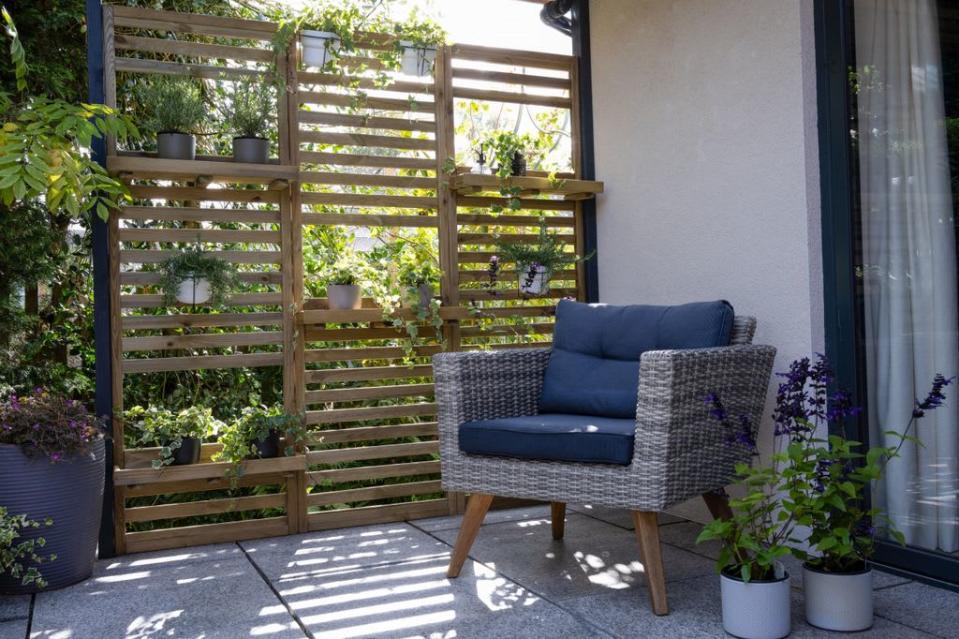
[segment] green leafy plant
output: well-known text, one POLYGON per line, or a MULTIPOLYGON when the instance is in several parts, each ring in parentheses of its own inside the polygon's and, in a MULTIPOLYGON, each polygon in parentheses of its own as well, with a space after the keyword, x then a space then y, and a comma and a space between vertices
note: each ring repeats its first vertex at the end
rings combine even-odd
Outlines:
POLYGON ((143 126, 155 134, 170 133, 197 134, 207 119, 208 111, 199 83, 191 79, 169 76, 158 76, 140 88, 139 100, 148 110, 148 119, 143 126))
MULTIPOLYGON (((536 274, 539 267, 545 270, 545 276, 547 280, 556 272, 564 267, 582 260, 587 260, 592 258, 594 251, 581 258, 574 253, 566 250, 566 243, 560 235, 549 231, 545 219, 540 219, 537 242, 531 244, 508 242, 496 239, 495 244, 500 258, 515 263, 520 273, 527 271, 527 278, 531 280, 536 274)), ((496 264, 498 272, 499 259, 496 264)))
POLYGON ((401 51, 402 47, 398 41, 406 41, 418 48, 438 47, 446 43, 447 33, 439 23, 427 17, 421 17, 414 8, 405 22, 394 23, 392 31, 398 40, 397 45, 401 51))
POLYGON ((223 110, 225 118, 235 137, 258 138, 266 138, 273 122, 275 104, 273 87, 267 83, 257 82, 246 80, 235 84, 227 105, 223 110))
POLYGON ((305 445, 309 432, 306 427, 304 416, 287 413, 280 404, 269 407, 263 406, 245 408, 240 418, 229 423, 220 430, 218 440, 222 447, 213 457, 213 461, 227 461, 232 465, 227 474, 234 479, 242 474, 242 461, 259 457, 259 452, 255 443, 266 440, 273 432, 285 439, 284 455, 289 456, 295 455, 298 449, 305 445))
POLYGON ((351 248, 346 248, 337 255, 327 253, 319 273, 319 278, 327 285, 352 285, 361 283, 364 279, 369 268, 367 263, 351 248))
POLYGON ((198 280, 203 279, 209 281, 211 293, 211 303, 215 305, 222 304, 233 289, 237 286, 238 278, 233 265, 197 247, 192 247, 179 252, 163 261, 160 266, 163 276, 161 283, 165 304, 169 305, 175 303, 178 287, 182 282, 192 279, 198 280))
POLYGON ((194 406, 176 412, 151 405, 147 408, 136 406, 124 412, 124 418, 127 425, 132 425, 137 433, 136 444, 144 446, 159 446, 158 458, 151 461, 154 470, 172 464, 175 452, 182 446, 184 438, 196 438, 202 440, 218 433, 224 428, 223 423, 214 417, 210 408, 194 406))
POLYGON ((535 143, 529 134, 519 134, 513 131, 495 130, 486 133, 482 138, 481 146, 486 149, 489 164, 495 168, 496 175, 504 179, 512 176, 513 160, 518 152, 526 156, 531 154, 535 147, 535 143))
POLYGON ((57 559, 55 554, 44 556, 39 553, 46 543, 43 536, 17 542, 23 535, 25 530, 53 526, 53 521, 48 519, 41 523, 27 518, 25 514, 15 515, 9 513, 7 508, 0 506, 0 575, 5 575, 21 580, 22 585, 34 584, 41 589, 47 585, 36 565, 57 559))

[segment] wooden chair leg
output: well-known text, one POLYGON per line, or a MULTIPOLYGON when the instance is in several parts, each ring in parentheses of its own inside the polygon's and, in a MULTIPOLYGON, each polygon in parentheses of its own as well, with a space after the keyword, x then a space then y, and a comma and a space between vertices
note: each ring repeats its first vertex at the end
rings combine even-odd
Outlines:
POLYGON ((565 522, 566 504, 563 502, 551 502, 551 517, 552 535, 554 540, 563 540, 565 529, 565 522))
POLYGON ((706 505, 714 519, 731 519, 733 515, 732 511, 729 505, 729 500, 725 490, 721 490, 717 491, 708 492, 701 494, 706 505))
POLYGON ((657 615, 668 615, 668 606, 664 572, 661 551, 658 525, 657 512, 633 511, 633 516, 636 532, 640 547, 642 559, 649 588, 653 612, 657 615))
POLYGON ((447 573, 448 578, 454 578, 458 576, 471 548, 493 499, 493 495, 474 493, 468 499, 464 516, 451 557, 447 573))

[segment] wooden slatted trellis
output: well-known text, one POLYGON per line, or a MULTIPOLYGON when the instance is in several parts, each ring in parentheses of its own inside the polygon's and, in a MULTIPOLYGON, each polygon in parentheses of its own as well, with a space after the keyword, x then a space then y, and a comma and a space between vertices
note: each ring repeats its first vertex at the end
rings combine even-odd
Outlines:
MULTIPOLYGON (((109 145, 107 169, 128 181, 135 202, 110 217, 114 412, 122 414, 127 379, 136 375, 175 385, 194 371, 248 369, 282 376, 282 400, 288 411, 304 411, 313 436, 305 454, 247 462, 234 491, 225 475, 226 464, 211 462, 217 443, 203 444, 201 464, 155 470, 149 465, 157 450, 125 446, 130 434, 120 418, 114 421, 115 517, 118 552, 130 552, 457 513, 463 508, 462 496, 442 493, 430 357, 441 350, 547 345, 556 298, 583 297, 581 267, 555 274, 558 284, 545 298, 527 299, 508 287, 490 288, 486 268, 496 241, 532 242, 541 217, 574 249, 583 252, 580 201, 602 191, 602 183, 581 180, 578 158, 579 119, 575 59, 565 56, 457 45, 439 49, 432 78, 409 78, 381 68, 373 53, 395 44, 387 37, 361 34, 358 54, 341 60, 338 74, 301 67, 295 43, 275 64, 287 83, 278 94, 276 159, 267 164, 238 164, 223 156, 201 156, 192 161, 170 160, 109 145), (305 267, 304 251, 319 227, 384 232, 418 229, 433 237, 443 275, 440 289, 442 328, 422 324, 412 355, 399 344, 404 335, 369 297, 358 310, 330 310, 326 298, 309 296, 317 276, 305 267), (521 190, 521 210, 495 215, 489 207, 502 202, 499 178, 449 169, 464 152, 457 148, 457 106, 467 100, 568 110, 570 170, 551 177, 533 172, 510 182, 521 190), (156 266, 174 252, 196 244, 237 265, 242 285, 221 310, 164 306, 156 266)), ((147 75, 180 75, 215 82, 246 78, 270 81, 274 58, 269 46, 276 24, 107 5, 104 10, 107 103, 117 106, 117 93, 147 75)), ((503 278, 516 280, 516 265, 505 264, 503 278)), ((393 316, 414 319, 414 311, 401 309, 393 316)))

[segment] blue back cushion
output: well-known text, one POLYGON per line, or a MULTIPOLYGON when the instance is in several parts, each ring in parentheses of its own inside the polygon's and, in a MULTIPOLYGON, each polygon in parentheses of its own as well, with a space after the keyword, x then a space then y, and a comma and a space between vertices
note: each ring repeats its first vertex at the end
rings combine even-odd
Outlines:
POLYGON ((636 417, 640 355, 647 350, 686 349, 725 346, 730 342, 734 316, 733 307, 726 301, 704 302, 672 306, 583 304, 564 300, 557 306, 553 348, 547 368, 539 404, 540 413, 568 413, 616 418, 636 417))

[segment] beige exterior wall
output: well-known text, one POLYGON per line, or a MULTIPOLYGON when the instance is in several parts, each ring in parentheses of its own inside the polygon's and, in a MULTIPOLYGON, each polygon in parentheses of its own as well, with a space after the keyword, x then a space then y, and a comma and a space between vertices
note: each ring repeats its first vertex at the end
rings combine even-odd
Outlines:
MULTIPOLYGON (((730 301, 738 313, 755 315, 759 321, 757 341, 778 347, 777 371, 795 357, 823 350, 820 212, 815 86, 815 52, 812 0, 591 0, 590 5, 596 171, 608 190, 597 202, 600 298, 602 302, 669 304, 722 298, 730 301)), ((772 440, 769 419, 761 436, 767 450, 772 440)), ((697 507, 685 512, 701 518, 705 512, 697 507)))

